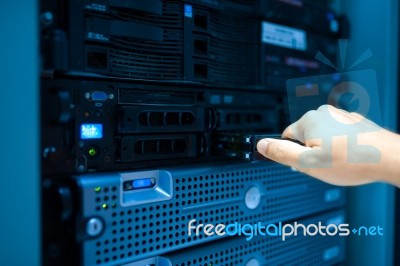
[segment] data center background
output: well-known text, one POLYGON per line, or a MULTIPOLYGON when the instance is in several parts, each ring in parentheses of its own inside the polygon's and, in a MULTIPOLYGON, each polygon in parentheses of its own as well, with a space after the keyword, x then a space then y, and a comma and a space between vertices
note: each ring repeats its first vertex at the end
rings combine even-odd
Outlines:
MULTIPOLYGON (((38 115, 38 70, 39 60, 37 52, 38 46, 24 44, 38 42, 36 23, 38 8, 37 3, 30 2, 23 8, 17 3, 2 3, 2 17, 7 19, 1 28, 10 41, 1 43, 3 50, 11 52, 5 54, 2 67, 4 78, 4 94, 1 113, 8 114, 13 110, 13 116, 4 116, 4 129, 1 133, 5 143, 5 151, 2 155, 2 181, 1 192, 4 211, 2 217, 4 232, 1 245, 13 249, 6 253, 3 247, 1 257, 10 262, 4 265, 13 265, 11 261, 20 260, 19 265, 39 265, 40 244, 39 219, 39 159, 30 155, 39 153, 39 145, 32 139, 39 139, 38 115), (18 11, 13 13, 7 12, 10 8, 18 11)), ((352 48, 355 54, 368 47, 374 51, 375 60, 370 65, 377 70, 385 126, 394 129, 396 125, 396 97, 392 97, 397 93, 397 20, 398 10, 396 0, 383 3, 371 0, 367 6, 361 1, 338 3, 338 9, 347 14, 351 24, 352 39, 357 45, 352 48)), ((348 189, 347 205, 349 221, 359 221, 360 223, 381 224, 389 231, 394 232, 393 216, 394 204, 394 188, 377 184, 358 188, 348 189)), ((380 239, 351 240, 347 242, 346 261, 349 265, 390 265, 393 259, 393 239, 388 235, 380 239)))

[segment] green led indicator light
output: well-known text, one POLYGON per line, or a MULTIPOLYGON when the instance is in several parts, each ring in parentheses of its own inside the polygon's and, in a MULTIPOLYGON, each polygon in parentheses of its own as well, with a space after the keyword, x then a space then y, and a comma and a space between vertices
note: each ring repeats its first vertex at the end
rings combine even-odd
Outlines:
POLYGON ((88 150, 88 154, 93 157, 96 156, 97 152, 95 148, 91 147, 93 148, 91 148, 88 150))
POLYGON ((107 207, 108 207, 106 203, 105 202, 102 206, 103 209, 107 209, 107 207))
POLYGON ((117 206, 116 203, 112 203, 112 208, 115 208, 117 206))
POLYGON ((101 191, 101 187, 97 187, 93 190, 96 192, 100 192, 101 191))

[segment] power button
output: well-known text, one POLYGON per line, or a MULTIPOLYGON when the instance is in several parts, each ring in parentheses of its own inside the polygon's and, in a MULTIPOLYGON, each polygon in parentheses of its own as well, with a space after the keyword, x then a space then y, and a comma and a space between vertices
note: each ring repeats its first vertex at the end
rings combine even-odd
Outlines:
POLYGON ((258 260, 254 258, 250 259, 246 264, 246 266, 260 266, 260 264, 258 260))
POLYGON ((261 197, 261 193, 258 187, 254 186, 253 185, 246 193, 245 198, 245 202, 246 206, 250 209, 254 209, 258 207, 260 203, 261 197))

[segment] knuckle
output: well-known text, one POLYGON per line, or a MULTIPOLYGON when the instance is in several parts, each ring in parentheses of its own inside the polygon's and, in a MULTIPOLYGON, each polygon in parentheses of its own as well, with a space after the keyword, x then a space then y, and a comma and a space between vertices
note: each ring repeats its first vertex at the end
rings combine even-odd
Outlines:
POLYGON ((285 129, 282 133, 281 136, 284 137, 289 136, 294 134, 296 130, 295 127, 297 126, 294 124, 292 124, 287 127, 285 129))
POLYGON ((308 112, 304 114, 304 119, 307 120, 312 120, 317 115, 317 111, 315 110, 312 110, 308 111, 308 112))
POLYGON ((306 112, 305 116, 308 117, 312 116, 316 114, 316 110, 311 110, 307 112, 306 112))
POLYGON ((362 117, 362 115, 356 112, 350 112, 350 115, 354 116, 358 118, 358 117, 362 117))
POLYGON ((327 104, 323 104, 325 105, 322 105, 316 110, 321 111, 327 111, 329 107, 330 109, 331 105, 327 104))

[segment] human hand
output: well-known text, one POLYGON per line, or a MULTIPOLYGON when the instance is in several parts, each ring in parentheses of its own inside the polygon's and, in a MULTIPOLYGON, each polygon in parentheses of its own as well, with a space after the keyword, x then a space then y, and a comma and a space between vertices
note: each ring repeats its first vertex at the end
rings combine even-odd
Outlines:
POLYGON ((257 150, 266 157, 277 162, 291 166, 307 174, 329 183, 339 185, 358 185, 378 181, 384 181, 400 186, 400 137, 393 133, 380 127, 359 114, 346 112, 329 105, 323 105, 316 110, 310 111, 297 121, 284 130, 282 137, 301 141, 305 146, 300 145, 289 140, 267 139, 260 140, 257 145, 257 150))

